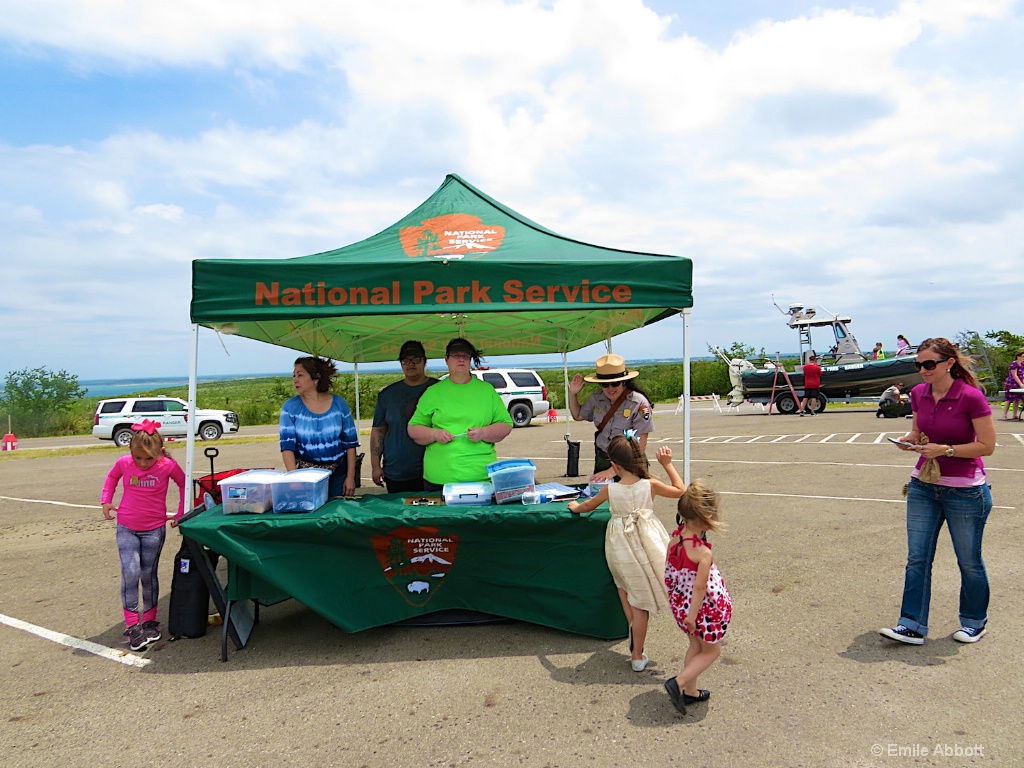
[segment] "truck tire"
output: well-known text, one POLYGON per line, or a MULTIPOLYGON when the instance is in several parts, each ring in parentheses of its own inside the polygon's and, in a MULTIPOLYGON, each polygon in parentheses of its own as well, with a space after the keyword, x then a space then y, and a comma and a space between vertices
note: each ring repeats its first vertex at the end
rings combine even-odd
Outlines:
POLYGON ((530 426, 533 416, 532 408, 528 405, 520 402, 512 404, 509 408, 509 413, 515 428, 530 426))
POLYGON ((215 422, 205 422, 200 425, 199 431, 199 435, 203 441, 211 440, 215 440, 220 438, 223 432, 221 426, 215 422))

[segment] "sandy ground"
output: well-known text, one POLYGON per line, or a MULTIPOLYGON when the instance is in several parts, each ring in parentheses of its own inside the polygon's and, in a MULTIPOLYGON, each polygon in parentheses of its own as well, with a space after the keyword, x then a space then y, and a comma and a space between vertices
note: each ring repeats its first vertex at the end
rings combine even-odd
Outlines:
MULTIPOLYGON (((873 410, 837 412, 801 419, 751 411, 721 414, 700 402, 692 417, 693 472, 725 494, 727 531, 714 536, 715 555, 736 604, 721 660, 700 679, 714 696, 682 717, 673 709, 660 684, 679 667, 687 643, 669 615, 653 618, 647 648, 654 664, 642 674, 630 672, 626 642, 605 642, 521 623, 449 628, 380 628, 350 636, 293 601, 266 608, 248 647, 219 661, 219 632, 196 640, 162 641, 140 655, 153 662, 140 670, 0 624, 0 762, 5 766, 468 766, 1020 766, 1024 760, 1022 673, 1024 614, 1020 594, 1024 540, 1018 511, 1024 492, 1024 431, 1018 422, 998 422, 999 447, 989 463, 995 503, 986 534, 985 555, 992 584, 990 634, 976 646, 955 643, 959 579, 948 537, 943 534, 935 566, 930 638, 924 647, 899 646, 876 633, 898 619, 906 543, 901 487, 909 475, 909 459, 879 437, 903 432, 907 421, 875 419, 873 410)), ((36 448, 61 441, 23 441, 19 458, 0 462, 0 614, 123 651, 118 569, 112 524, 101 518, 98 491, 115 454, 99 451, 72 457, 41 457, 36 448)), ((499 448, 499 457, 534 457, 540 481, 560 479, 565 467, 564 424, 539 424, 515 431, 499 448)), ((279 465, 275 443, 242 444, 224 438, 216 468, 279 465)), ((652 442, 671 445, 681 465, 684 420, 661 405, 652 442)), ((165 624, 177 533, 171 531, 163 558, 160 618, 165 624)), ((576 425, 584 471, 593 459, 585 425, 576 425)), ((670 526, 672 505, 658 499, 658 515, 670 526)))

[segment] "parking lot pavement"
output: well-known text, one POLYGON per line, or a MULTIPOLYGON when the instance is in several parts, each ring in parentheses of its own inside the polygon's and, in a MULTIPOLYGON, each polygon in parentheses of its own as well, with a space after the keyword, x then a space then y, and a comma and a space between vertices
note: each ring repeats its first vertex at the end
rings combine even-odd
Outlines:
MULTIPOLYGON (((736 606, 721 658, 700 680, 713 698, 680 717, 660 686, 681 665, 687 642, 670 617, 653 617, 647 647, 654 664, 642 674, 630 672, 626 642, 604 642, 521 623, 469 627, 383 628, 348 635, 293 601, 265 608, 249 647, 219 662, 219 635, 157 644, 144 654, 153 663, 139 670, 0 624, 0 722, 5 766, 198 765, 229 763, 234 766, 579 766, 692 765, 841 767, 915 765, 1015 766, 1024 752, 1024 701, 1011 663, 1024 655, 1024 605, 1019 599, 1024 444, 1008 424, 997 421, 999 448, 988 463, 996 505, 986 530, 985 558, 992 583, 990 633, 976 646, 954 643, 960 578, 947 536, 941 535, 933 577, 932 632, 924 647, 896 646, 876 633, 897 620, 905 555, 905 519, 900 491, 910 472, 909 458, 873 438, 891 425, 870 412, 838 411, 809 419, 693 410, 692 471, 724 494, 726 530, 713 536, 716 557, 736 606), (774 440, 789 433, 812 438, 774 440)), ((0 460, 0 614, 122 651, 118 567, 112 526, 99 514, 98 493, 115 453, 0 460)), ((514 431, 498 448, 499 457, 534 457, 540 481, 566 479, 565 423, 535 425, 514 431)), ((217 468, 281 465, 275 444, 220 440, 217 468)), ((682 462, 682 417, 656 412, 654 444, 665 441, 682 462)), ((177 533, 170 530, 161 568, 160 619, 165 621, 177 533)), ((592 463, 592 428, 576 422, 570 432, 581 444, 581 470, 592 463)), ((666 526, 672 523, 673 505, 659 498, 655 510, 666 526)))

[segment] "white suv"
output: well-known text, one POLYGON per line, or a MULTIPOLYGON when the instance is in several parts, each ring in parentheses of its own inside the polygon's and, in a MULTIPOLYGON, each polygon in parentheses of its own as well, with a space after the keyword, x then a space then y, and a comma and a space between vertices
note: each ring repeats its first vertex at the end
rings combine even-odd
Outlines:
POLYGON ((491 369, 473 370, 472 375, 494 386, 508 410, 515 428, 529 426, 534 417, 546 415, 550 407, 547 397, 547 389, 542 380, 535 371, 527 369, 491 369))
MULTIPOLYGON (((186 417, 187 402, 178 398, 166 397, 127 397, 100 401, 97 406, 92 432, 93 436, 102 439, 112 439, 118 446, 127 447, 133 435, 132 425, 150 419, 160 423, 159 432, 165 437, 177 437, 186 436, 188 429, 186 417)), ((235 412, 218 410, 197 409, 197 434, 204 440, 215 440, 225 433, 236 433, 239 428, 239 421, 235 412)))

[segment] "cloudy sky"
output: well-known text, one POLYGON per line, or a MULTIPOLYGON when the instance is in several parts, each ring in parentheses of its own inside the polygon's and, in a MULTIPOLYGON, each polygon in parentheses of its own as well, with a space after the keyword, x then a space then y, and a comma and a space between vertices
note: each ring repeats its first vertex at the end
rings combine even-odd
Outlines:
MULTIPOLYGON (((184 375, 189 365, 190 262, 195 258, 290 257, 336 248, 371 236, 416 207, 452 171, 526 216, 566 236, 607 246, 688 256, 694 261, 693 355, 738 341, 770 352, 795 350, 796 339, 772 304, 801 303, 851 315, 862 346, 975 330, 1021 330, 1024 269, 1024 3, 1013 0, 824 1, 782 0, 430 0, 217 0, 0 0, 0 374, 40 365, 87 379, 184 375)), ((201 331, 200 373, 289 371, 294 352, 236 338, 201 331)), ((631 359, 680 356, 681 322, 670 321, 615 339, 615 350, 631 359)), ((593 348, 570 359, 593 360, 593 348)))

